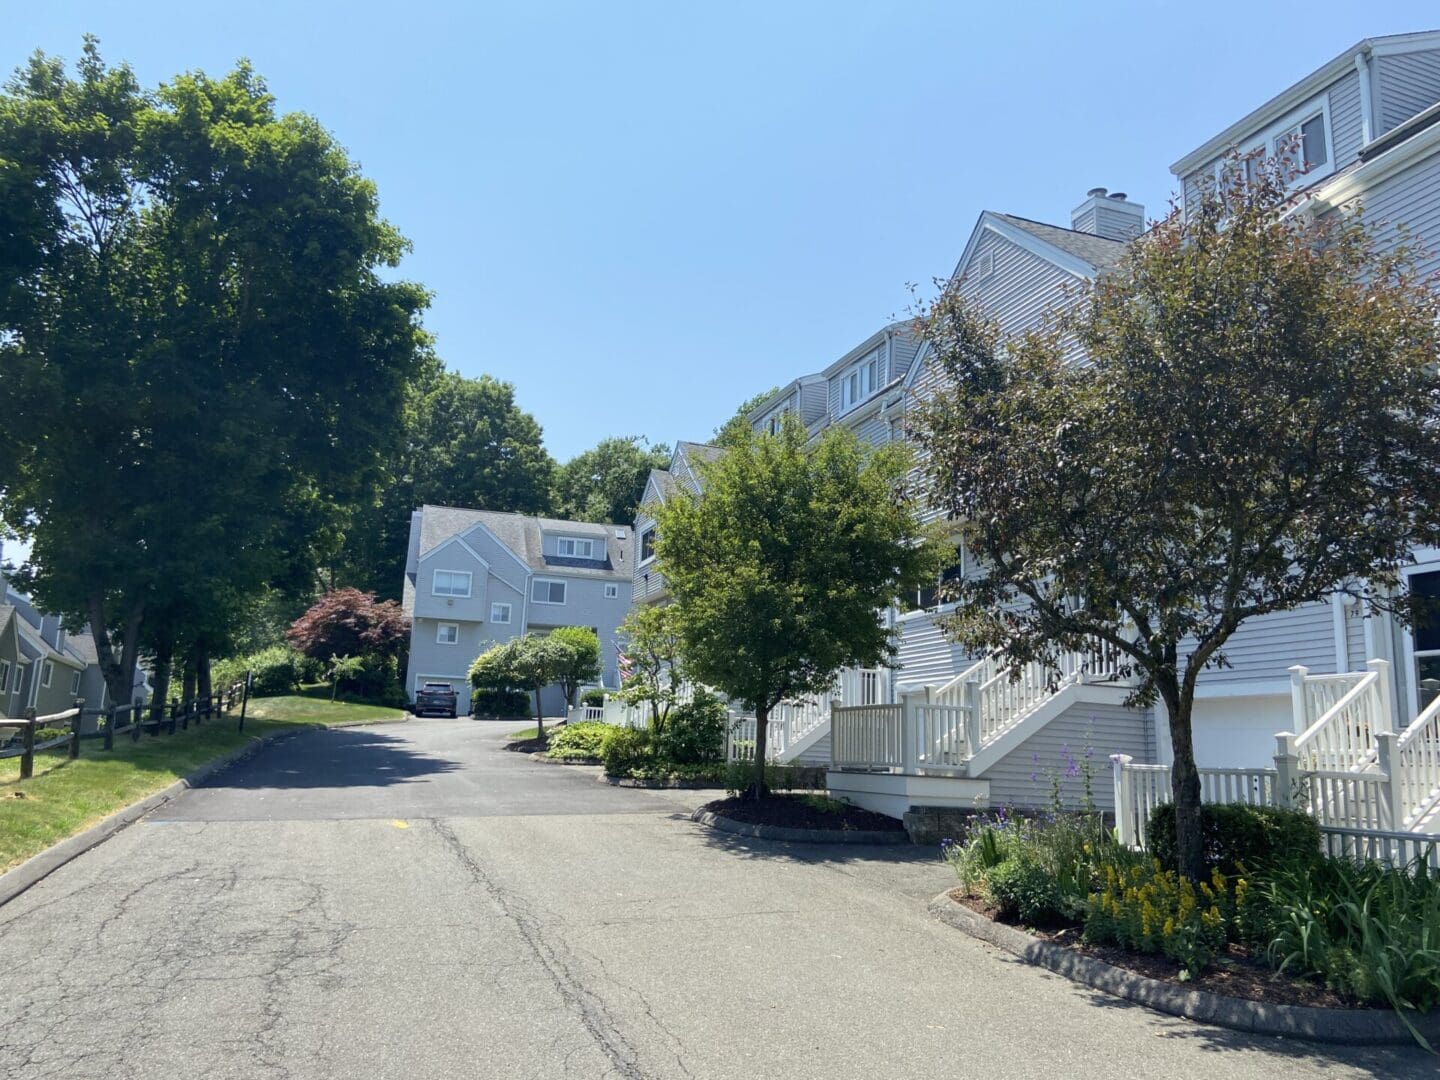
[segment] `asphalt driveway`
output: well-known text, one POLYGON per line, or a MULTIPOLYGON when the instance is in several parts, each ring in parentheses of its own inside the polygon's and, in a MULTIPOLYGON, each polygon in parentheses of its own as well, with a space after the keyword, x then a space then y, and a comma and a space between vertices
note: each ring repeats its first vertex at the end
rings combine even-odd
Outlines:
POLYGON ((697 1078, 1188 1077, 1204 1074, 1267 1077, 1437 1075, 1434 1060, 1414 1050, 1351 1050, 1253 1038, 1155 1015, 1019 963, 931 920, 924 902, 951 883, 949 872, 924 850, 794 847, 723 837, 687 820, 707 794, 621 790, 596 782, 593 771, 543 765, 500 749, 508 725, 432 720, 296 735, 227 771, 57 872, 0 910, 0 1077, 697 1078))

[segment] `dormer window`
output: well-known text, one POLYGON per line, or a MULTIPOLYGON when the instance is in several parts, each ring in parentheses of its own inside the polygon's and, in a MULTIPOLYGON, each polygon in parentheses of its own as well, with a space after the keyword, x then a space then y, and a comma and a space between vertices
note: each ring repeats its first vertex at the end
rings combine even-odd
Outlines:
POLYGON ((880 353, 876 352, 847 371, 841 378, 841 413, 846 412, 870 397, 880 385, 881 377, 881 364, 880 353))
POLYGON ((562 556, 588 559, 593 558, 593 541, 589 539, 561 538, 557 542, 557 553, 562 556))
POLYGON ((783 410, 770 416, 766 424, 767 433, 771 436, 775 436, 779 434, 783 427, 783 410))
POLYGON ((1333 171, 1329 141, 1328 109, 1322 101, 1292 114, 1273 127, 1258 135, 1253 142, 1241 144, 1237 159, 1234 154, 1223 157, 1212 166, 1215 183, 1223 185, 1233 181, 1239 172, 1246 186, 1256 181, 1262 162, 1268 158, 1280 159, 1293 168, 1294 174, 1289 181, 1291 187, 1311 182, 1333 171))
POLYGON ((1295 158, 1294 164, 1299 172, 1309 172, 1328 165, 1328 150, 1324 112, 1317 112, 1306 120, 1293 125, 1276 135, 1273 144, 1273 151, 1276 157, 1295 158))

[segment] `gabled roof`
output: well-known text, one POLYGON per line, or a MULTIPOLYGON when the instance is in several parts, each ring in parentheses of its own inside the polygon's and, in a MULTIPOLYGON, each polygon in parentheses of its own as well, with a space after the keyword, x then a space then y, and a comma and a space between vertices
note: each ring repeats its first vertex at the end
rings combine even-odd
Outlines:
POLYGON ((420 557, 424 557, 443 544, 478 527, 485 529, 529 571, 544 572, 563 567, 567 575, 610 577, 629 574, 633 529, 628 525, 580 522, 544 517, 425 504, 421 509, 420 557), (544 556, 543 534, 549 532, 569 536, 604 540, 612 557, 607 560, 578 560, 544 556), (626 535, 622 538, 615 535, 621 529, 626 535))
POLYGON ((719 459, 725 452, 724 448, 712 444, 682 441, 676 443, 676 454, 682 454, 686 459, 707 462, 712 462, 719 459))
POLYGON ((1104 270, 1115 264, 1126 246, 1125 242, 1094 234, 1056 226, 1009 214, 998 212, 995 216, 1019 228, 1048 245, 1081 259, 1097 270, 1104 270))

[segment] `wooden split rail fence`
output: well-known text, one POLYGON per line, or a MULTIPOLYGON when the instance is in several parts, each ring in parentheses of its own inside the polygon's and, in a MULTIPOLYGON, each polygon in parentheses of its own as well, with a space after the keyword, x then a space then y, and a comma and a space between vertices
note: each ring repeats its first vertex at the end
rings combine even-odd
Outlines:
MULTIPOLYGON (((0 750, 0 759, 20 757, 20 780, 32 778, 36 753, 68 745, 68 755, 71 760, 80 758, 82 741, 101 741, 103 751, 113 751, 117 737, 127 736, 136 743, 146 731, 152 736, 169 735, 233 714, 238 704, 237 729, 243 732, 253 676, 247 672, 244 678, 208 696, 160 705, 136 703, 104 709, 86 709, 84 700, 77 698, 70 709, 40 717, 32 707, 19 722, 21 738, 20 746, 0 750), (59 728, 63 733, 37 742, 36 737, 40 730, 59 728), (85 717, 97 717, 96 731, 83 732, 85 717)), ((0 720, 0 726, 14 726, 16 722, 0 720)))

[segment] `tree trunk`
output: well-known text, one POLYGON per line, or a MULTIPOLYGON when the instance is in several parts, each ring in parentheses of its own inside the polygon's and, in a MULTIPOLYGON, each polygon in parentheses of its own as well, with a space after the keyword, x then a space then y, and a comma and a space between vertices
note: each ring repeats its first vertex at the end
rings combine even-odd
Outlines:
POLYGON ((142 603, 134 604, 127 614, 121 637, 119 657, 115 652, 115 645, 111 639, 103 589, 90 593, 87 603, 87 614, 96 649, 98 663, 111 700, 119 704, 131 703, 134 690, 133 675, 138 658, 138 648, 144 608, 142 603))
POLYGON ((203 648, 197 648, 194 662, 197 680, 197 692, 202 699, 208 700, 213 692, 210 659, 203 648))
POLYGON ((765 780, 766 770, 766 758, 768 746, 768 722, 769 706, 756 708, 755 772, 751 795, 755 800, 763 799, 768 793, 765 780))
POLYGON ((154 672, 153 695, 150 708, 151 720, 157 724, 163 715, 168 695, 172 664, 171 651, 169 645, 157 648, 154 659, 154 672))
POLYGON ((1192 880, 1203 879, 1205 872, 1200 816, 1201 812, 1201 789, 1198 771, 1194 760, 1191 718, 1193 703, 1193 686, 1182 687, 1175 681, 1158 680, 1160 692, 1168 713, 1174 759, 1172 766, 1172 797, 1175 809, 1176 839, 1179 872, 1192 880))
POLYGON ((196 693, 196 671, 193 654, 187 658, 183 671, 182 692, 181 699, 182 703, 188 703, 194 700, 196 693))
POLYGON ((535 698, 535 710, 537 725, 537 739, 543 743, 545 736, 542 700, 541 701, 543 687, 537 683, 534 690, 535 698))

